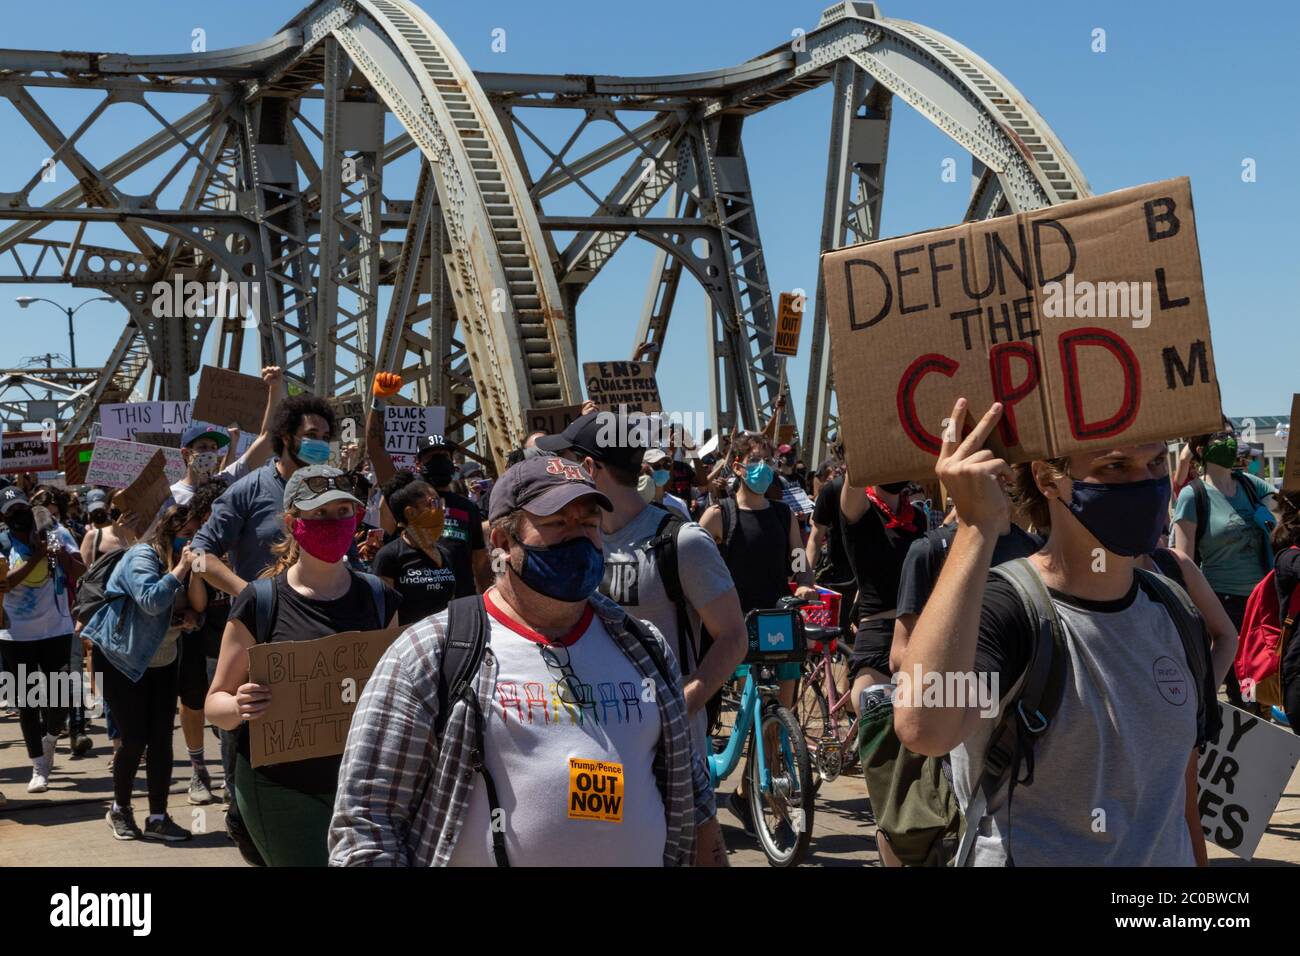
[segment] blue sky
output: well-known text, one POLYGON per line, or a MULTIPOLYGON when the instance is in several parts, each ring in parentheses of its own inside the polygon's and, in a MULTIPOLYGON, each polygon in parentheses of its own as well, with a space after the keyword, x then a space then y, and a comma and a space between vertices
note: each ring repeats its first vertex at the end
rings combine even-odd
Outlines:
MULTIPOLYGON (((1233 415, 1286 414, 1298 388, 1300 274, 1294 232, 1300 209, 1293 168, 1300 149, 1293 67, 1300 15, 1291 4, 1262 2, 1232 5, 1164 0, 1070 4, 1014 0, 976 4, 954 0, 884 0, 882 13, 931 25, 982 55, 1026 95, 1067 146, 1097 193, 1178 175, 1191 176, 1218 371, 1226 411, 1233 415), (1106 53, 1091 52, 1093 29, 1106 30, 1106 53), (1255 160, 1257 182, 1242 182, 1242 161, 1255 160)), ((513 2, 458 4, 423 3, 475 69, 522 72, 656 74, 702 70, 738 63, 788 41, 794 28, 813 28, 824 4, 781 2, 513 2), (506 51, 495 54, 490 47, 494 28, 505 29, 506 51)), ((190 0, 58 0, 41 4, 5 4, 4 47, 158 53, 187 51, 195 28, 204 29, 209 51, 269 37, 301 8, 297 2, 232 0, 219 4, 190 0)), ((815 289, 830 93, 825 87, 746 120, 745 142, 772 289, 815 289)), ((886 236, 948 225, 960 218, 966 202, 968 155, 900 101, 891 133, 883 227, 886 236), (942 162, 950 156, 958 161, 959 183, 941 182, 942 162)), ((579 360, 621 358, 630 353, 653 252, 635 239, 625 246, 578 303, 579 360)), ((679 294, 659 372, 666 407, 707 410, 704 294, 689 278, 679 294)), ((96 293, 71 287, 10 285, 0 292, 0 366, 13 366, 34 353, 68 351, 63 321, 48 305, 20 311, 12 297, 32 293, 75 305, 96 293)), ((13 162, 0 163, 0 192, 19 188, 46 153, 6 101, 0 98, 0 135, 13 162)), ((115 304, 93 304, 78 314, 78 364, 101 365, 121 330, 124 314, 115 304)), ((127 105, 120 121, 98 127, 84 147, 95 161, 117 155, 157 129, 138 108, 127 105)), ((67 130, 75 126, 93 101, 48 90, 37 97, 67 130)), ((808 327, 799 356, 789 365, 796 412, 802 415, 807 376, 808 327)), ((404 172, 394 170, 385 192, 401 197, 404 172)), ((44 202, 67 185, 39 186, 32 199, 44 202)), ((178 101, 164 108, 170 117, 191 107, 178 101)))

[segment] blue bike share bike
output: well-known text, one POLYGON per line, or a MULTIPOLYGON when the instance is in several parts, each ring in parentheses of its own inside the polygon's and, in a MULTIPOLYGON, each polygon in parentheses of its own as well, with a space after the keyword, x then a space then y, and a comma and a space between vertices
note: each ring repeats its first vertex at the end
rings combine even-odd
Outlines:
MULTIPOLYGON (((725 747, 708 758, 714 787, 736 769, 746 751, 748 756, 745 772, 748 804, 758 840, 771 865, 780 867, 797 866, 807 851, 812 831, 815 799, 809 752, 803 731, 790 710, 778 698, 780 679, 797 678, 806 652, 806 634, 798 608, 810 602, 791 597, 782 599, 776 609, 752 611, 745 616, 750 646, 744 663, 738 668, 732 680, 744 683, 738 698, 730 693, 735 715, 725 747)), ((724 692, 724 710, 728 701, 724 692)))

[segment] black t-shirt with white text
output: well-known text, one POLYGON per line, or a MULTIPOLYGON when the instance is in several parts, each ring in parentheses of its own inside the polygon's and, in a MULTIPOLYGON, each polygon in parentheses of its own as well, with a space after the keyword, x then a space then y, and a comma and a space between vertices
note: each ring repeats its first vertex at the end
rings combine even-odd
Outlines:
POLYGON ((475 594, 477 589, 473 571, 472 552, 483 550, 485 545, 482 527, 482 512, 469 498, 451 491, 439 492, 444 508, 444 526, 440 541, 451 553, 451 565, 457 583, 456 598, 475 594))
POLYGON ((442 561, 440 567, 421 549, 410 545, 400 536, 380 549, 373 562, 374 573, 391 580, 402 599, 398 620, 401 625, 412 624, 443 610, 456 595, 457 581, 452 565, 450 549, 440 542, 436 546, 442 561))

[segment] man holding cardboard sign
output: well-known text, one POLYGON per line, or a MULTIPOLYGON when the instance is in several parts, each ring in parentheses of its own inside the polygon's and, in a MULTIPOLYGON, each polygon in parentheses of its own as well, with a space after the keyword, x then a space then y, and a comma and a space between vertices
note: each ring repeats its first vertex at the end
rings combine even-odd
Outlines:
POLYGON ((990 446, 1014 462, 1216 430, 1220 412, 1189 182, 1185 177, 1027 212, 826 252, 822 262, 834 371, 851 480, 858 485, 924 477, 933 468, 952 398, 962 394, 977 408, 999 401, 1006 407, 990 446))
POLYGON ((986 447, 1006 414, 997 402, 966 435, 967 398, 960 398, 944 431, 936 471, 953 500, 959 525, 948 558, 904 652, 901 673, 954 691, 922 695, 915 681, 900 682, 893 703, 894 729, 904 747, 929 757, 952 753, 953 787, 967 824, 955 865, 1009 865, 1042 865, 1192 865, 1206 858, 1196 796, 1197 747, 1218 732, 1209 647, 1203 623, 1184 593, 1159 576, 1134 567, 1138 558, 1153 551, 1166 522, 1170 488, 1165 443, 1156 441, 1035 461, 1014 466, 986 447), (1010 505, 1003 485, 1011 483, 1016 499, 1038 528, 1051 529, 1040 552, 990 569, 994 544, 1010 525, 1010 505), (996 712, 986 714, 963 688, 987 688, 996 712), (1030 778, 1020 781, 1021 767, 1032 767, 1030 778))

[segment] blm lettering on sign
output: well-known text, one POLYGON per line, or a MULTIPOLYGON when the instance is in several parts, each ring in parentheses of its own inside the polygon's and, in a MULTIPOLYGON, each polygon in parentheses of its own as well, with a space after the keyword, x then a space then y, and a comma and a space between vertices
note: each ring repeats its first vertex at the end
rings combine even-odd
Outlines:
POLYGON ((1221 415, 1189 180, 1184 177, 1008 216, 826 252, 821 259, 833 364, 851 482, 856 485, 919 478, 932 474, 945 421, 958 397, 966 397, 976 417, 996 400, 1006 409, 988 447, 1013 462, 1103 450, 1216 430, 1221 415))

